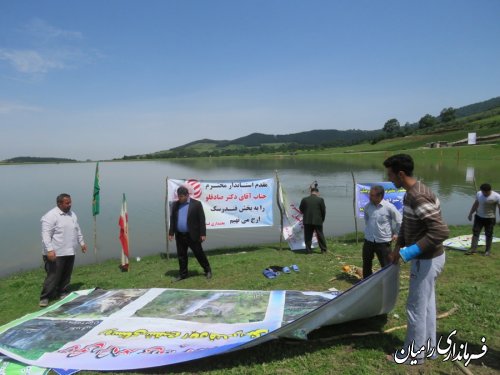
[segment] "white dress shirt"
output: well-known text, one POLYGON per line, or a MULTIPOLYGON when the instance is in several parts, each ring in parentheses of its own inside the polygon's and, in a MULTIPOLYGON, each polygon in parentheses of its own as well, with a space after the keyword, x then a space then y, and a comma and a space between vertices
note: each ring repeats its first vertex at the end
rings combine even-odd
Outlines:
POLYGON ((43 255, 47 255, 47 251, 55 251, 56 256, 64 256, 75 255, 75 250, 84 245, 83 236, 77 220, 76 214, 71 209, 68 213, 64 213, 59 207, 55 207, 44 215, 41 219, 41 231, 43 247, 43 255))

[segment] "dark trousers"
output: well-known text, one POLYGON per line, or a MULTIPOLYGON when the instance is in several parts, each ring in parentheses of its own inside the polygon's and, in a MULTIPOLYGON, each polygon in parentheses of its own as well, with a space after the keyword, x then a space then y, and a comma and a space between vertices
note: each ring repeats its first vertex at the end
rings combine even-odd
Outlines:
POLYGON ((43 256, 45 270, 47 274, 43 286, 40 297, 40 299, 51 299, 59 297, 62 293, 68 293, 67 289, 70 283, 75 257, 74 255, 70 256, 66 256, 56 257, 56 260, 52 262, 48 260, 47 256, 43 256))
POLYGON ((391 243, 389 242, 378 243, 371 241, 365 240, 364 243, 362 252, 363 262, 363 278, 369 277, 372 273, 372 263, 375 253, 381 266, 381 267, 385 267, 390 262, 389 257, 391 250, 391 243))
POLYGON ((484 227, 486 241, 485 252, 491 251, 492 240, 493 236, 493 230, 496 223, 496 218, 482 218, 476 214, 474 218, 473 226, 472 230, 473 234, 471 242, 471 251, 477 251, 477 247, 479 239, 480 234, 483 227, 484 227))
POLYGON ((186 278, 188 275, 188 248, 192 248, 191 249, 201 267, 204 269, 205 274, 211 271, 210 265, 206 256, 202 248, 201 241, 193 241, 188 233, 175 233, 176 241, 177 253, 178 259, 180 272, 179 276, 182 278, 186 278))
POLYGON ((312 238, 315 231, 318 240, 318 244, 322 252, 327 252, 327 246, 325 237, 323 233, 323 225, 318 225, 304 224, 304 238, 307 252, 312 253, 312 238))

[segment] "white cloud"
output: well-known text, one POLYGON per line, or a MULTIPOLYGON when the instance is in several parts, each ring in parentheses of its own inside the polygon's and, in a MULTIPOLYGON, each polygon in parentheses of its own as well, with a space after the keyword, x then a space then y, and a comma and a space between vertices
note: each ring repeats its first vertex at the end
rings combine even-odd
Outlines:
POLYGON ((17 72, 27 76, 40 77, 52 71, 78 67, 82 64, 92 62, 96 58, 103 57, 96 51, 88 52, 82 44, 84 38, 81 32, 60 29, 49 24, 45 21, 37 18, 31 21, 21 29, 25 36, 28 38, 24 48, 0 48, 0 61, 7 61, 17 72))
POLYGON ((10 50, 0 49, 0 60, 8 61, 18 72, 30 74, 46 73, 50 70, 55 69, 61 69, 65 68, 65 64, 63 60, 58 60, 52 57, 48 57, 42 56, 42 54, 35 50, 10 50))
POLYGON ((0 101, 0 115, 23 112, 40 112, 42 109, 38 107, 25 105, 23 104, 16 103, 10 102, 4 102, 0 101))
POLYGON ((44 42, 58 41, 65 40, 80 40, 84 38, 82 32, 65 30, 57 28, 49 24, 45 21, 39 18, 35 18, 27 24, 24 28, 28 34, 35 39, 44 42))

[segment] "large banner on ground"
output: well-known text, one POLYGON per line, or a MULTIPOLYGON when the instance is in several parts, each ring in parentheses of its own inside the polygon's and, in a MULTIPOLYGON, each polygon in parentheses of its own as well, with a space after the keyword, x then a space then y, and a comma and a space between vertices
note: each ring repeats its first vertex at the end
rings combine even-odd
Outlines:
MULTIPOLYGON (((282 219, 282 236, 288 243, 291 250, 305 250, 305 245, 303 223, 303 216, 299 209, 299 205, 294 202, 289 202, 285 191, 281 185, 279 185, 278 194, 278 206, 279 206, 282 219)), ((313 234, 312 247, 316 248, 318 245, 316 234, 313 234)))
POLYGON ((406 190, 402 188, 397 189, 392 182, 380 182, 376 183, 356 183, 356 205, 357 211, 356 215, 360 218, 364 218, 364 208, 369 202, 369 194, 371 186, 379 185, 383 187, 385 191, 384 199, 390 202, 398 209, 401 214, 403 214, 403 201, 406 190))
MULTIPOLYGON (((399 267, 390 265, 344 292, 287 291, 283 290, 265 291, 158 289, 91 290, 75 292, 63 300, 47 308, 0 327, 0 352, 17 361, 33 366, 81 370, 116 371, 161 366, 178 363, 249 347, 280 337, 306 339, 309 332, 322 326, 375 316, 389 312, 394 307, 399 287, 399 267)), ((300 277, 299 273, 288 276, 300 277)))
MULTIPOLYGON (((452 249, 465 251, 471 249, 472 238, 472 234, 467 235, 463 235, 447 239, 443 243, 444 246, 452 249)), ((484 234, 481 234, 479 237, 478 246, 484 246, 486 243, 486 238, 484 234)), ((491 242, 500 242, 500 238, 493 237, 491 242)))
POLYGON ((191 197, 201 201, 205 212, 207 229, 256 227, 273 225, 273 195, 274 183, 273 179, 221 181, 168 179, 168 199, 169 205, 177 199, 177 189, 181 186, 188 188, 191 197))

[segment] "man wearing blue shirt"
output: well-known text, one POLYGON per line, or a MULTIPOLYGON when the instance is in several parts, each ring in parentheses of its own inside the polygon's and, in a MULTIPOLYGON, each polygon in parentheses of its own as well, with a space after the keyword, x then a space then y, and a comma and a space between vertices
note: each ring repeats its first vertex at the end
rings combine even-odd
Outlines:
POLYGON ((399 231, 402 220, 402 216, 393 204, 383 199, 385 191, 382 186, 376 185, 371 187, 369 195, 370 202, 364 208, 365 230, 365 238, 363 248, 363 278, 369 277, 372 273, 372 263, 375 253, 382 268, 390 263, 389 255, 391 251, 391 242, 397 240, 397 235, 399 231))
POLYGON ((207 258, 203 250, 202 245, 206 238, 206 224, 204 211, 201 202, 195 199, 189 197, 189 192, 186 187, 182 186, 177 189, 178 200, 173 203, 171 212, 169 234, 169 240, 172 240, 175 234, 177 253, 180 271, 178 276, 174 281, 179 281, 188 277, 188 248, 191 248, 197 260, 204 270, 207 279, 212 278, 211 268, 207 258))

